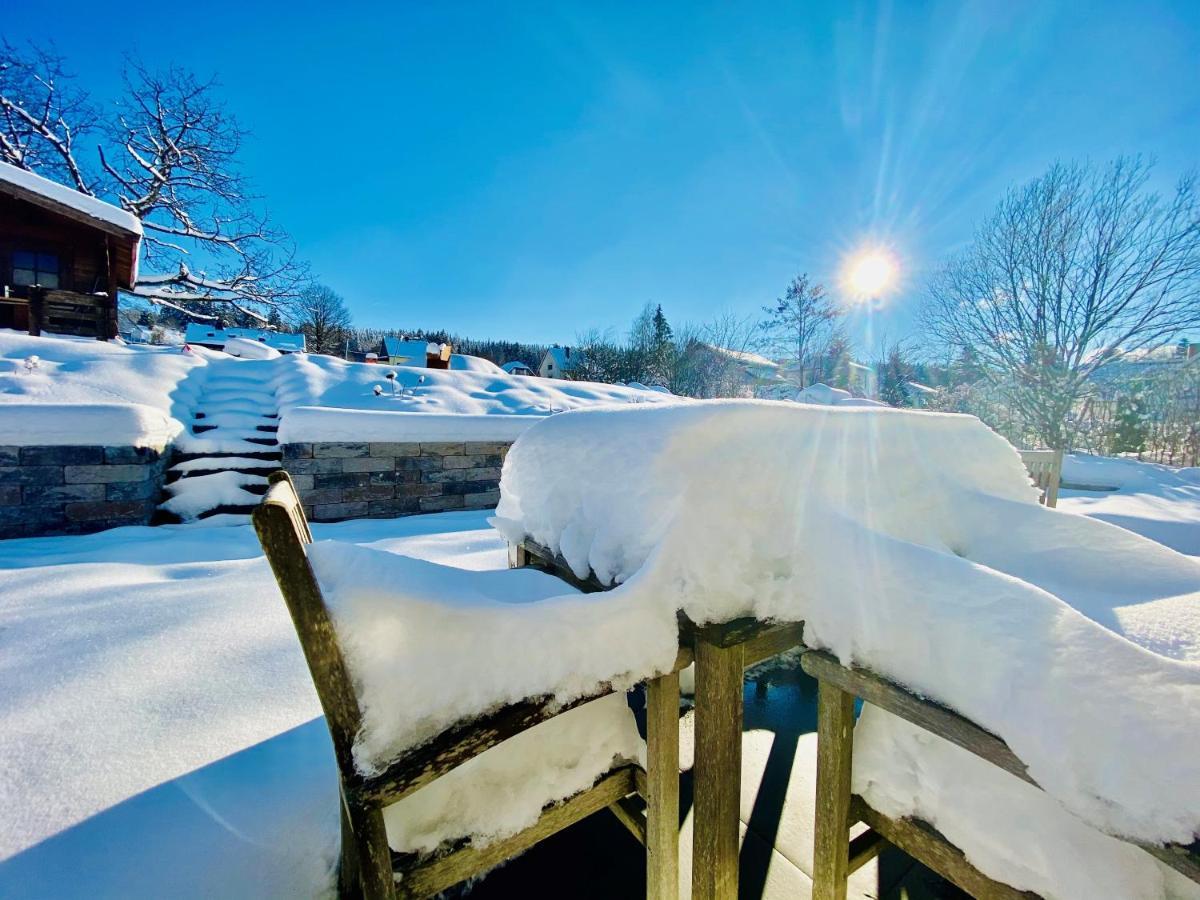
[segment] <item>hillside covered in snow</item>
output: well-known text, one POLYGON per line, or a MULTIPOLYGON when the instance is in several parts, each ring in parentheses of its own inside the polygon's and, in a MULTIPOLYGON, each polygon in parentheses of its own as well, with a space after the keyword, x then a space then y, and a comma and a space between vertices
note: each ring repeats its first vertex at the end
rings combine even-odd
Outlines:
POLYGON ((282 437, 293 440, 339 440, 360 432, 364 424, 380 429, 379 412, 449 416, 543 416, 585 406, 662 402, 676 399, 651 389, 510 375, 491 366, 445 370, 353 363, 326 356, 299 354, 267 359, 238 359, 221 352, 195 348, 130 345, 67 337, 31 337, 12 332, 0 332, 0 443, 132 443, 181 433, 190 421, 209 380, 235 373, 240 381, 253 382, 263 395, 271 395, 280 416, 282 437), (106 419, 111 427, 99 428, 99 421, 79 407, 139 406, 137 415, 106 419), (354 411, 372 414, 363 418, 350 415, 354 411), (330 416, 333 409, 345 415, 330 416))

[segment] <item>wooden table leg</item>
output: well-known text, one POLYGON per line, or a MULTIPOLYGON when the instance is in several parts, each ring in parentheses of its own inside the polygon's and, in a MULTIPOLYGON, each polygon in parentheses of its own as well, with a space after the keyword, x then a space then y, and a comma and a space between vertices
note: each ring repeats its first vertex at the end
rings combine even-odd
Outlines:
POLYGON ((845 900, 847 892, 854 710, 854 696, 822 680, 818 688, 818 736, 813 885, 812 900, 845 900))
POLYGON ((696 668, 692 886, 693 900, 736 900, 738 889, 741 738, 743 719, 743 646, 720 647, 697 636, 695 643, 695 664, 696 668))
POLYGON ((677 900, 679 891, 679 710, 680 690, 678 672, 673 672, 649 681, 646 686, 647 736, 647 826, 646 842, 647 900, 677 900))

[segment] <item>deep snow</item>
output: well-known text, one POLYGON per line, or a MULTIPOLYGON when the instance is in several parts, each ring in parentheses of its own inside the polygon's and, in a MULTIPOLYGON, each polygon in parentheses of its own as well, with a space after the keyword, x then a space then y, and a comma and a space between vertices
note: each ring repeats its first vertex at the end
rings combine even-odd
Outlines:
MULTIPOLYGON (((537 424, 518 440, 506 461, 496 522, 512 540, 526 535, 562 553, 579 575, 591 569, 606 581, 624 582, 610 595, 661 607, 665 616, 682 607, 698 622, 746 615, 806 621, 806 641, 876 670, 958 710, 1004 737, 1051 796, 1075 815, 1111 833, 1188 843, 1200 826, 1200 763, 1190 749, 1200 721, 1200 562, 1107 523, 1040 507, 1016 451, 972 417, 737 401, 568 413, 537 424)), ((997 841, 983 795, 958 798, 983 827, 953 835, 970 852, 974 841, 997 841)), ((896 757, 880 752, 877 769, 859 774, 888 784, 896 757)))
POLYGON ((1130 459, 1116 459, 1074 454, 1065 458, 1063 476, 1065 486, 1060 492, 1058 508, 1083 514, 1124 527, 1192 556, 1200 556, 1200 468, 1176 468, 1130 459), (1097 490, 1080 490, 1085 485, 1097 490))
POLYGON ((329 356, 299 354, 263 359, 239 359, 216 350, 124 344, 61 336, 32 337, 0 330, 0 441, 7 444, 128 442, 140 436, 128 427, 116 434, 107 433, 84 411, 57 420, 55 429, 45 428, 45 413, 31 407, 43 405, 141 404, 168 417, 166 425, 143 411, 143 444, 166 429, 180 436, 180 448, 200 452, 253 452, 253 447, 232 437, 194 438, 184 430, 204 395, 208 413, 263 413, 267 404, 280 410, 281 441, 396 440, 511 440, 535 419, 582 406, 673 402, 679 399, 655 389, 513 376, 487 363, 445 370, 346 362, 329 356), (217 395, 205 391, 209 381, 238 380, 240 388, 217 395), (37 366, 28 371, 24 361, 38 356, 37 366), (419 414, 427 417, 380 415, 398 412, 419 414))

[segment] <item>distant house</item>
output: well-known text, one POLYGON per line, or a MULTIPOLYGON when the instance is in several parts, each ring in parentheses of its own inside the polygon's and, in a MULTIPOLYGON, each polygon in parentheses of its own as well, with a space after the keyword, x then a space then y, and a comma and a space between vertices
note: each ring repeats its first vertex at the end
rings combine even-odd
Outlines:
POLYGON ((392 365, 421 367, 439 369, 449 369, 453 349, 450 345, 396 337, 384 337, 378 359, 392 365))
POLYGON ((117 336, 117 299, 119 290, 131 290, 136 280, 138 249, 143 231, 137 217, 117 207, 11 165, 0 163, 0 328, 15 328, 35 335, 47 331, 108 339, 117 336))
POLYGON ((571 348, 555 345, 546 351, 538 367, 538 375, 545 378, 563 379, 568 377, 578 359, 578 355, 574 361, 571 356, 571 348))
POLYGON ((511 361, 503 364, 501 367, 506 373, 514 375, 533 376, 536 374, 530 367, 523 362, 519 361, 511 361))
POLYGON ((187 344, 197 345, 216 350, 224 350, 227 341, 234 338, 256 341, 285 354, 301 352, 305 352, 306 342, 304 334, 245 328, 221 328, 200 323, 188 323, 184 337, 187 344))

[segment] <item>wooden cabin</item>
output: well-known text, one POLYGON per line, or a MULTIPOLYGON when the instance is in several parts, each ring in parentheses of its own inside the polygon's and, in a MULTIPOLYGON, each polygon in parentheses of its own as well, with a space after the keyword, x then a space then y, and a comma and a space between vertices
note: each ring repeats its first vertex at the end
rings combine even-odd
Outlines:
POLYGON ((138 219, 122 209, 11 165, 0 163, 0 327, 39 334, 43 331, 108 339, 117 336, 117 297, 120 289, 131 290, 137 276, 137 259, 142 230, 138 219))

